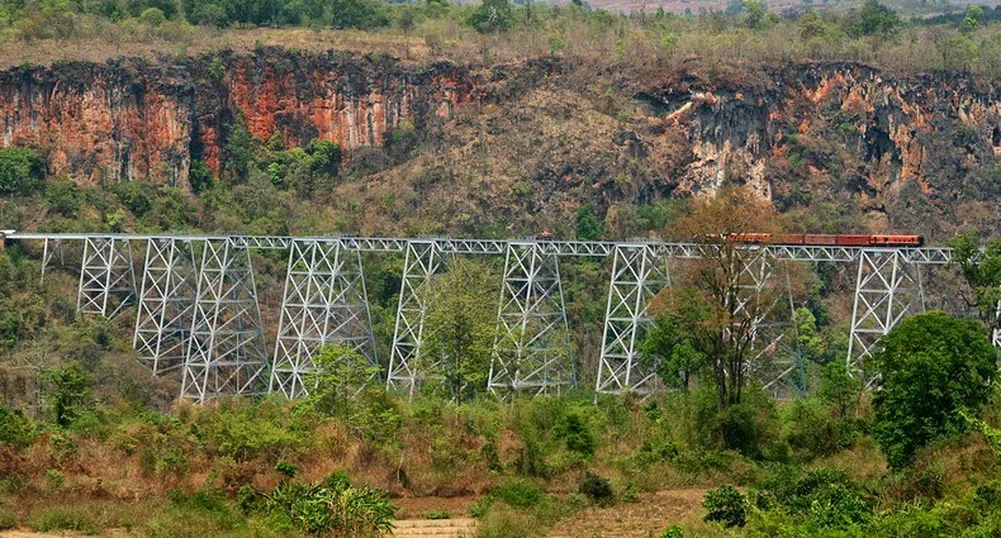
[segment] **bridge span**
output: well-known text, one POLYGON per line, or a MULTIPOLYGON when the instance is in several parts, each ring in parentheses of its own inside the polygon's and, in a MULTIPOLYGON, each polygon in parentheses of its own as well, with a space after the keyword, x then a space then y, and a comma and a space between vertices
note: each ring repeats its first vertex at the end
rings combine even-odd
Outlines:
MULTIPOLYGON (((640 360, 639 346, 651 322, 646 306, 652 297, 671 282, 667 261, 711 257, 718 244, 645 241, 559 241, 543 239, 508 240, 447 238, 390 238, 343 236, 264 236, 229 234, 134 234, 34 233, 0 229, 2 240, 42 244, 42 278, 55 256, 65 257, 66 245, 81 245, 77 313, 113 317, 135 304, 134 346, 141 360, 157 375, 181 369, 182 396, 201 402, 223 395, 280 392, 290 399, 305 395, 314 351, 326 343, 341 343, 352 347, 384 371, 387 387, 412 393, 422 376, 419 367, 426 303, 425 290, 431 278, 456 255, 489 255, 505 257, 497 324, 498 334, 488 385, 493 392, 552 393, 577 383, 568 359, 569 333, 558 261, 565 257, 612 258, 596 389, 605 393, 656 391, 656 374, 640 360), (402 253, 404 262, 389 363, 382 365, 377 357, 361 258, 363 252, 402 253), (287 251, 288 259, 278 330, 272 353, 268 353, 250 251, 260 249, 287 251)), ((779 279, 773 274, 776 262, 855 264, 855 278, 847 364, 855 371, 877 347, 878 341, 906 316, 924 310, 923 266, 948 264, 953 250, 940 247, 865 247, 822 245, 742 245, 747 251, 743 288, 753 294, 779 279)), ((763 381, 773 392, 792 386, 801 364, 787 359, 763 381)))

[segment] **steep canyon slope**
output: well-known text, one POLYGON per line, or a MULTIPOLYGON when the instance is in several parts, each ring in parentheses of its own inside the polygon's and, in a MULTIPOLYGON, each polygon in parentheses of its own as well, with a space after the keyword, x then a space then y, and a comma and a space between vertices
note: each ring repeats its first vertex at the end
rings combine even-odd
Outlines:
POLYGON ((998 232, 997 202, 1001 192, 1001 81, 954 74, 894 75, 861 64, 819 63, 772 66, 729 65, 689 60, 643 70, 575 65, 555 57, 502 65, 409 64, 387 57, 335 52, 319 55, 264 47, 251 56, 226 52, 183 59, 120 59, 101 64, 67 63, 44 67, 27 66, 0 73, 0 124, 3 145, 36 145, 46 153, 51 174, 64 174, 80 184, 145 179, 187 188, 191 162, 201 160, 218 173, 236 115, 244 115, 248 132, 260 140, 279 138, 287 146, 304 145, 314 138, 338 141, 349 159, 373 160, 368 148, 385 146, 393 129, 414 129, 421 143, 402 158, 367 167, 338 179, 329 203, 349 215, 337 221, 351 231, 375 233, 481 233, 486 227, 508 235, 548 229, 566 238, 574 235, 572 213, 591 203, 614 235, 626 236, 648 228, 650 217, 642 208, 660 200, 713 191, 727 184, 748 184, 786 211, 799 211, 801 227, 817 231, 855 229, 913 231, 939 238, 967 225, 998 232))

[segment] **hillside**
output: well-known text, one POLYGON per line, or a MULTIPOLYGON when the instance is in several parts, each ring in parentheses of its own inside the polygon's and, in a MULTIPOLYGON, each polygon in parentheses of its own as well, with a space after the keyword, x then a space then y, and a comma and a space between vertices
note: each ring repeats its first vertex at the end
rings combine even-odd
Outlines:
MULTIPOLYGON (((432 232, 471 235, 492 227, 514 235, 550 230, 562 237, 573 237, 569 216, 582 206, 592 204, 617 238, 645 232, 635 209, 667 199, 714 191, 728 184, 748 184, 783 211, 807 211, 800 225, 809 231, 909 231, 937 239, 970 225, 991 234, 999 221, 988 202, 999 194, 1001 143, 1001 80, 960 74, 896 75, 857 63, 815 62, 776 67, 688 60, 654 69, 598 69, 555 58, 487 65, 436 62, 414 65, 383 56, 332 52, 317 54, 268 48, 249 55, 224 52, 179 60, 120 59, 101 64, 77 62, 8 70, 0 74, 0 120, 5 145, 36 145, 44 154, 50 176, 66 175, 79 186, 145 180, 191 191, 190 170, 195 161, 218 176, 230 154, 235 129, 244 129, 260 143, 281 151, 322 139, 339 143, 347 166, 318 200, 330 200, 323 222, 291 223, 292 231, 345 231, 371 234, 432 232)), ((24 229, 38 226, 30 221, 10 224, 24 229)))

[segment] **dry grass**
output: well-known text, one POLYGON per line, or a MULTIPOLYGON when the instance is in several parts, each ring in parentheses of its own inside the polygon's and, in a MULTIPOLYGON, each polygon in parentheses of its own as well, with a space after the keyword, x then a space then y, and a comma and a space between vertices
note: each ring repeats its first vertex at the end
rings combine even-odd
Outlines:
POLYGON ((428 60, 429 49, 419 37, 405 37, 397 32, 365 32, 349 30, 315 30, 304 28, 272 29, 267 28, 218 30, 206 27, 189 27, 180 38, 173 39, 144 35, 132 40, 119 39, 114 35, 72 38, 64 40, 0 41, 0 68, 9 68, 27 63, 45 65, 62 61, 83 61, 100 62, 117 57, 137 57, 154 59, 162 55, 174 56, 197 55, 205 52, 223 49, 232 49, 239 52, 248 52, 259 46, 282 46, 306 51, 347 50, 363 53, 383 53, 406 58, 408 45, 411 57, 416 61, 428 60))
POLYGON ((555 525, 546 536, 552 538, 601 537, 606 538, 645 538, 658 535, 666 527, 675 524, 688 528, 701 528, 702 500, 707 490, 702 488, 668 490, 649 494, 641 494, 636 503, 621 503, 608 508, 596 507, 588 509, 555 525))
POLYGON ((693 57, 728 62, 779 64, 792 61, 861 61, 898 73, 921 73, 940 70, 964 70, 992 76, 1001 73, 1001 32, 989 24, 969 36, 977 54, 967 57, 946 50, 955 30, 946 26, 916 26, 905 29, 896 39, 848 38, 836 22, 828 22, 823 36, 801 39, 796 21, 773 23, 761 31, 743 28, 736 19, 720 24, 704 17, 658 19, 651 17, 584 16, 565 9, 556 13, 537 7, 531 23, 521 23, 507 33, 482 35, 463 22, 466 12, 457 8, 443 18, 424 18, 409 35, 395 28, 366 31, 313 28, 233 28, 221 30, 172 21, 155 30, 131 21, 119 24, 98 18, 78 17, 73 38, 22 40, 17 32, 0 28, 0 69, 29 63, 46 65, 58 61, 81 60, 97 62, 120 56, 155 58, 162 55, 187 56, 225 48, 245 53, 261 45, 274 45, 308 51, 344 50, 357 52, 389 54, 416 64, 444 58, 461 63, 490 64, 556 55, 575 65, 590 65, 598 69, 646 69, 670 66, 693 57))

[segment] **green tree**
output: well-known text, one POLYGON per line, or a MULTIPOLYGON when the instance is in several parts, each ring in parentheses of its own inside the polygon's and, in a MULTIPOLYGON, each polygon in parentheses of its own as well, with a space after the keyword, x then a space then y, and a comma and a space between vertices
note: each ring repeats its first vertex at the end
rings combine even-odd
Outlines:
POLYGON ((391 22, 384 4, 376 0, 330 0, 330 11, 332 15, 332 25, 338 28, 364 29, 370 29, 388 26, 391 22))
POLYGON ((35 190, 43 179, 44 169, 39 153, 32 148, 7 147, 0 149, 0 193, 15 193, 26 194, 35 190))
POLYGON ((89 408, 91 401, 91 378, 86 374, 76 361, 51 369, 44 374, 43 379, 46 385, 44 393, 45 406, 51 411, 54 420, 59 426, 68 427, 89 408))
POLYGON ((606 227, 604 223, 595 212, 593 205, 587 204, 578 208, 576 212, 576 231, 578 240, 585 241, 592 241, 601 240, 604 236, 606 232, 606 227))
POLYGON ((305 381, 309 394, 305 401, 314 410, 330 416, 349 417, 352 412, 352 401, 368 383, 375 379, 379 371, 378 367, 373 365, 354 349, 345 345, 326 345, 317 350, 313 356, 313 368, 305 381))
POLYGON ((1001 239, 990 240, 981 252, 982 242, 972 233, 967 233, 949 240, 949 245, 954 249, 950 264, 959 267, 972 293, 962 293, 961 295, 968 306, 975 309, 987 332, 998 326, 998 306, 1001 299, 1001 239))
POLYGON ((980 6, 974 5, 969 7, 959 29, 962 34, 969 34, 975 32, 979 26, 984 14, 983 10, 980 6))
POLYGON ((797 20, 797 26, 799 33, 801 39, 805 41, 810 39, 822 37, 826 34, 826 27, 822 19, 812 11, 807 11, 797 20))
POLYGON ((510 0, 483 0, 482 4, 473 11, 469 18, 468 23, 481 33, 505 32, 512 27, 514 20, 513 9, 510 0))
POLYGON ((336 142, 325 140, 314 140, 308 145, 307 152, 311 158, 311 167, 314 172, 326 174, 332 177, 337 175, 342 161, 342 151, 340 145, 336 142))
POLYGON ((846 32, 853 37, 870 36, 876 36, 885 38, 894 37, 902 25, 900 18, 893 10, 875 0, 867 0, 863 6, 855 16, 846 18, 846 32))
POLYGON ((226 180, 231 184, 238 184, 247 181, 250 165, 254 159, 253 138, 248 130, 246 117, 242 111, 234 109, 231 115, 229 134, 226 141, 223 165, 223 172, 226 180))
POLYGON ((942 435, 962 432, 968 425, 962 414, 976 414, 991 395, 993 379, 997 371, 996 353, 979 325, 973 320, 956 318, 942 312, 931 312, 907 319, 882 339, 884 349, 873 357, 872 363, 881 375, 881 389, 874 394, 873 405, 876 416, 873 435, 886 455, 892 467, 901 468, 909 464, 917 450, 942 435))
MULTIPOLYGON (((670 312, 662 312, 655 316, 653 325, 640 346, 643 361, 654 368, 666 386, 688 391, 692 379, 708 362, 705 354, 696 347, 697 343, 693 342, 692 335, 693 324, 699 323, 702 311, 698 309, 686 309, 670 312)), ((696 303, 687 303, 692 307, 696 303)))
POLYGON ((214 175, 212 171, 205 162, 200 159, 193 159, 190 164, 188 179, 193 193, 198 194, 211 188, 214 183, 214 175))
POLYGON ((964 33, 958 33, 945 40, 938 42, 937 47, 942 55, 944 64, 949 70, 966 71, 970 71, 977 62, 979 55, 979 48, 975 42, 964 33))
POLYGON ((757 0, 744 0, 744 8, 746 13, 744 21, 745 25, 749 28, 756 29, 760 29, 764 20, 765 14, 765 9, 763 3, 757 0))
POLYGON ((167 18, 161 9, 154 7, 150 7, 142 12, 139 18, 142 23, 154 27, 158 27, 167 21, 167 18))
POLYGON ((457 260, 447 272, 433 278, 425 293, 428 308, 424 325, 424 338, 418 363, 420 370, 441 381, 443 387, 453 399, 464 401, 485 389, 496 335, 496 279, 487 266, 464 260, 457 260))

